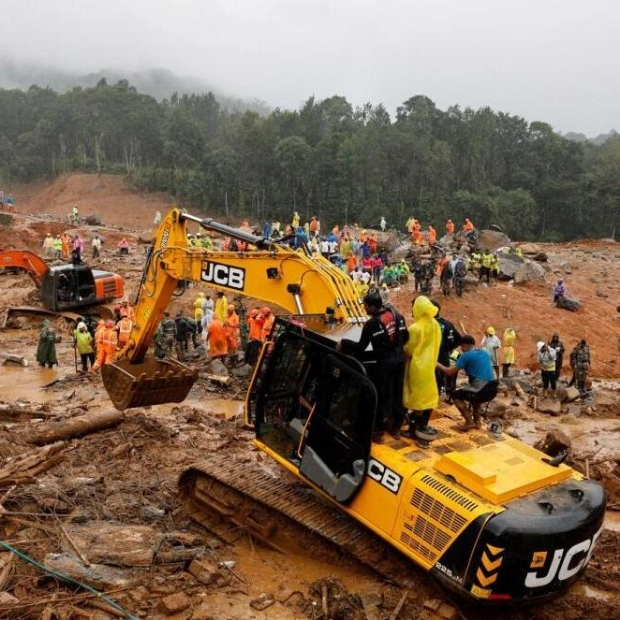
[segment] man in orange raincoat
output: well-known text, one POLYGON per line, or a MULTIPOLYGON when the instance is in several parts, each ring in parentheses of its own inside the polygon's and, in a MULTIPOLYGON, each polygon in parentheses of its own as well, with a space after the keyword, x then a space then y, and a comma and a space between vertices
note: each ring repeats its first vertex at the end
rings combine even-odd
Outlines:
POLYGON ((217 315, 214 314, 212 319, 207 329, 207 334, 206 338, 212 359, 220 358, 221 359, 225 357, 228 353, 226 334, 224 330, 224 325, 217 315))
POLYGON ((226 337, 228 353, 232 357, 236 358, 239 349, 240 337, 240 321, 234 304, 229 304, 227 308, 227 315, 226 320, 224 323, 224 330, 226 337))

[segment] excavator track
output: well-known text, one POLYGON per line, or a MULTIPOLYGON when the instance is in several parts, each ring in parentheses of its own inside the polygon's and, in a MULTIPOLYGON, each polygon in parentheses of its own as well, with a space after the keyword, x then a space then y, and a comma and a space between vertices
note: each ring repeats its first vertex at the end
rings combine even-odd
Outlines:
POLYGON ((196 464, 182 474, 179 480, 179 488, 186 510, 191 518, 229 543, 247 532, 269 547, 282 552, 309 556, 322 561, 341 564, 353 559, 401 586, 423 588, 431 579, 380 538, 347 515, 327 503, 308 487, 281 470, 272 469, 264 463, 236 463, 230 455, 222 454, 196 464))

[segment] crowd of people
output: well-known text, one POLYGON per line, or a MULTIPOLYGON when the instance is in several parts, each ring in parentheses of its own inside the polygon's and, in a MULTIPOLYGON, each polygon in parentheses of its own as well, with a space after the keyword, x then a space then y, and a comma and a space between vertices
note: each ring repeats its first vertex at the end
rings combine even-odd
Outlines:
MULTIPOLYGON (((413 270, 406 259, 391 262, 378 242, 376 233, 354 226, 341 231, 336 226, 327 235, 321 236, 320 222, 315 216, 304 226, 299 225, 298 212, 281 233, 279 223, 266 224, 262 233, 291 244, 307 243, 309 247, 347 272, 358 289, 369 317, 358 342, 343 340, 338 346, 345 354, 360 355, 371 342, 376 361, 369 372, 380 396, 376 433, 390 432, 397 437, 409 414, 409 434, 427 440, 433 439, 434 431, 429 425, 430 416, 442 394, 454 403, 464 417, 463 432, 481 425, 481 405, 494 397, 500 377, 509 377, 515 364, 516 329, 508 326, 500 339, 491 325, 487 328, 478 347, 473 336, 459 333, 453 323, 441 316, 439 303, 430 300, 432 278, 438 277, 443 291, 448 280, 453 284, 471 270, 488 283, 498 269, 496 256, 487 251, 466 256, 437 254, 428 262, 413 260, 413 270), (408 281, 413 271, 415 297, 412 309, 413 322, 408 329, 405 320, 389 303, 388 288, 408 281), (455 379, 461 370, 467 375, 468 383, 457 389, 455 379)), ((247 310, 239 298, 230 302, 224 292, 210 293, 200 291, 191 303, 192 313, 180 308, 173 315, 167 310, 155 333, 154 342, 155 355, 161 359, 174 356, 183 363, 193 356, 209 356, 230 365, 242 361, 253 364, 270 334, 275 317, 270 308, 257 306, 247 310)), ((98 370, 102 365, 112 363, 127 344, 133 326, 134 312, 130 303, 126 300, 116 305, 116 319, 96 323, 86 319, 79 322, 73 334, 84 372, 98 370)), ((538 342, 537 353, 545 395, 554 397, 562 369, 564 346, 556 333, 546 342, 538 342)), ((43 244, 45 256, 51 258, 80 258, 85 245, 80 236, 63 233, 54 237, 47 235, 43 244)), ((590 352, 585 340, 581 340, 570 353, 570 365, 574 375, 568 385, 576 384, 580 394, 586 394, 590 363, 590 352)), ((42 367, 57 364, 55 349, 56 334, 47 319, 41 331, 37 360, 42 367)), ((188 246, 213 248, 211 235, 188 235, 188 246)), ((419 246, 420 223, 411 217, 407 224, 415 244, 419 246)), ((94 259, 100 255, 101 239, 95 234, 91 242, 94 259)), ((235 239, 223 240, 223 249, 243 250, 235 239)), ((435 231, 431 226, 424 236, 424 242, 434 248, 435 231)), ((564 282, 559 279, 554 288, 554 296, 565 294, 564 282)), ((125 237, 117 245, 122 254, 128 251, 128 242, 125 237)), ((467 218, 461 232, 468 233, 476 230, 467 218)), ((454 224, 448 219, 445 234, 454 234, 454 224)), ((250 230, 249 222, 244 221, 242 226, 250 230)))

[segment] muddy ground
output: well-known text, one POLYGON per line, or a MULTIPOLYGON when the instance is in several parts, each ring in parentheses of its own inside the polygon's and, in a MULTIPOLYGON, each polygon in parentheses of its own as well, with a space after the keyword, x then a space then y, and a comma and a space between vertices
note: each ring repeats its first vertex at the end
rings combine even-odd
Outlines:
MULTIPOLYGON (((42 371, 34 362, 40 319, 20 318, 0 332, 0 352, 26 357, 31 365, 0 364, 0 502, 4 511, 0 523, 0 541, 22 552, 23 558, 0 551, 0 618, 108 618, 123 617, 205 619, 382 618, 453 617, 476 618, 617 618, 620 607, 619 537, 620 479, 616 476, 620 452, 618 329, 620 246, 604 240, 538 247, 549 256, 547 281, 518 286, 505 283, 469 290, 463 298, 442 300, 443 314, 478 339, 489 324, 500 334, 510 325, 517 330, 517 367, 522 373, 535 369, 535 343, 557 331, 568 350, 582 337, 589 341, 593 359, 593 391, 590 399, 566 404, 554 415, 535 410, 542 403, 507 392, 500 397, 496 414, 502 416, 507 430, 533 445, 550 431, 561 430, 571 439, 571 463, 604 483, 610 492, 607 526, 584 578, 562 598, 530 609, 486 612, 457 602, 412 565, 415 585, 397 616, 392 615, 406 590, 349 561, 324 563, 308 556, 286 556, 260 546, 243 531, 228 532, 227 543, 190 521, 177 493, 177 478, 188 465, 215 451, 230 455, 232 468, 254 459, 271 468, 266 456, 254 449, 242 416, 245 380, 234 379, 227 387, 201 378, 184 403, 115 413, 98 376, 77 374, 68 325, 61 318, 54 322, 64 337, 58 348, 60 367, 42 371), (57 442, 59 423, 100 415, 102 430, 57 442), (550 299, 551 283, 560 276, 566 280, 569 294, 584 304, 577 314, 554 308, 550 299), (110 601, 51 577, 26 559, 31 558, 106 593, 110 601), (444 608, 432 612, 428 600, 443 600, 444 608), (322 592, 327 592, 328 614, 324 614, 322 592)), ((139 240, 149 238, 156 209, 164 213, 172 206, 162 196, 132 195, 116 177, 71 175, 48 186, 17 188, 18 213, 12 227, 0 229, 0 244, 39 251, 45 234, 69 230, 66 216, 76 203, 82 215, 99 214, 104 225, 78 228, 87 239, 96 231, 106 239, 100 266, 124 275, 130 295, 135 292, 141 271, 143 248, 139 240), (125 235, 133 242, 129 257, 117 257, 114 245, 125 235)), ((34 287, 26 275, 1 275, 0 319, 7 307, 34 303, 34 287)), ((408 317, 412 295, 411 284, 392 292, 392 301, 408 317)), ((176 303, 189 308, 196 290, 192 289, 176 303)))

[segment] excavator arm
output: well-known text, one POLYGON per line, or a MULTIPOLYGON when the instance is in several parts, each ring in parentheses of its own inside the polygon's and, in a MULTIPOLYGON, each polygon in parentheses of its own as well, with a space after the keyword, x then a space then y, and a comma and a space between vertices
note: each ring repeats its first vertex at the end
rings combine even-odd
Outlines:
POLYGON ((49 271, 49 268, 43 259, 33 252, 25 250, 0 250, 0 268, 16 267, 25 270, 31 278, 38 289, 41 288, 45 274, 49 271))
POLYGON ((367 318, 357 292, 350 278, 324 258, 311 255, 304 247, 299 252, 290 247, 208 219, 201 219, 174 208, 164 219, 158 229, 148 253, 135 306, 135 320, 128 344, 115 364, 104 366, 102 370, 104 384, 115 406, 122 410, 131 407, 181 401, 185 398, 196 377, 192 369, 173 360, 146 359, 146 354, 155 332, 176 290, 188 282, 201 283, 211 288, 252 297, 275 304, 292 314, 324 314, 340 322, 363 323, 367 318), (254 248, 243 251, 215 251, 187 246, 187 221, 197 222, 204 229, 225 234, 254 248))

